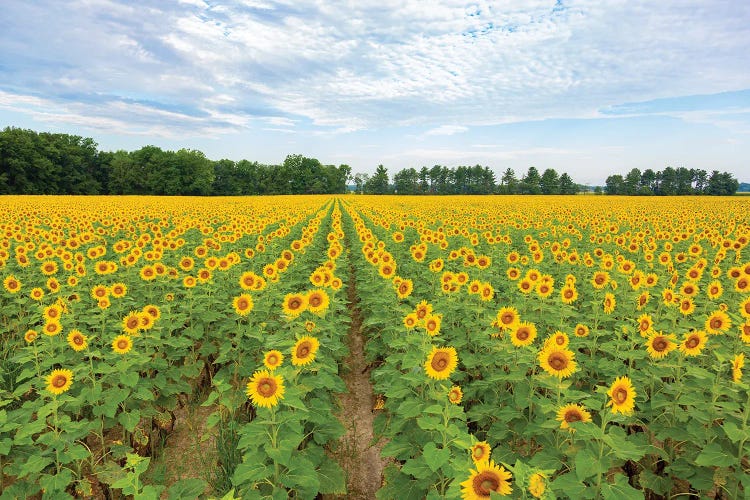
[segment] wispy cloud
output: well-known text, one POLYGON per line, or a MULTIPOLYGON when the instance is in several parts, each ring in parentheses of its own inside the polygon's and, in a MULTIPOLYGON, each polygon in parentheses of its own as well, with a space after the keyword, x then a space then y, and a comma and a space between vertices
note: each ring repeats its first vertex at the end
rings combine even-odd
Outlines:
POLYGON ((448 136, 457 134, 465 132, 470 129, 464 126, 450 125, 442 125, 442 126, 428 130, 422 135, 427 136, 448 136))

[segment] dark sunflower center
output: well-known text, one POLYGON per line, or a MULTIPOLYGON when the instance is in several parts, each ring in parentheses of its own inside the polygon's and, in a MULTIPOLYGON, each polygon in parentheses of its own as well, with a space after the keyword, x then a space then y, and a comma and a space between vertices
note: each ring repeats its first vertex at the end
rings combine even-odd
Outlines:
POLYGON ((657 352, 661 352, 665 351, 668 347, 669 344, 666 338, 662 337, 657 337, 653 340, 652 345, 653 349, 657 352))
POLYGON ((556 370, 561 370, 567 367, 568 363, 567 357, 563 353, 553 352, 548 358, 548 362, 551 367, 556 370))
POLYGON ((691 303, 687 300, 682 302, 682 310, 689 310, 690 308, 691 303))
POLYGON ((566 289, 564 293, 564 297, 567 299, 569 299, 573 297, 573 293, 572 290, 568 289, 566 289))
POLYGON ((132 328, 136 328, 138 326, 139 322, 137 318, 132 318, 128 320, 127 326, 132 329, 132 328))
POLYGON ((520 328, 516 333, 516 338, 519 340, 524 341, 528 339, 530 335, 530 334, 529 330, 525 328, 520 328))
POLYGON ((565 338, 562 336, 557 336, 555 339, 556 344, 560 346, 564 345, 565 343, 565 338))
POLYGON ((127 340, 121 339, 123 340, 119 340, 117 344, 118 349, 124 350, 125 349, 128 347, 128 343, 127 340))
POLYGON ((290 309, 295 310, 301 307, 301 300, 297 298, 294 298, 290 300, 289 305, 290 309))
POLYGON ((67 381, 66 377, 62 375, 58 375, 54 378, 53 382, 53 386, 60 388, 66 385, 67 381))
POLYGON ((601 284, 604 282, 604 277, 602 276, 598 276, 595 278, 595 282, 600 285, 601 284))
POLYGON ((700 343, 700 339, 696 336, 691 336, 686 342, 686 346, 691 349, 693 349, 697 347, 700 343))
POLYGON ((246 299, 242 299, 238 301, 238 307, 242 310, 246 309, 248 307, 248 303, 246 299))
POLYGON ((723 323, 721 319, 719 318, 713 318, 710 323, 710 324, 713 329, 720 329, 723 323))
POLYGON ((304 358, 308 357, 311 351, 310 345, 306 342, 305 342, 298 347, 296 352, 298 358, 304 358))
POLYGON ((650 325, 648 321, 642 321, 640 324, 640 330, 642 331, 646 331, 649 329, 650 325))
POLYGON ((514 319, 514 315, 511 313, 506 313, 502 315, 501 319, 502 323, 507 325, 512 323, 514 319))
POLYGON ((444 370, 448 367, 449 361, 447 353, 436 353, 431 362, 431 366, 434 370, 439 372, 444 370))
POLYGON ((77 345, 82 345, 84 342, 83 338, 80 336, 74 336, 73 339, 73 343, 75 343, 77 345))
POLYGON ((274 395, 276 391, 276 383, 274 379, 268 378, 263 378, 258 384, 258 392, 264 397, 269 397, 274 395))
POLYGON ((475 477, 472 483, 474 493, 480 496, 489 498, 492 491, 498 491, 500 484, 499 478, 491 471, 484 471, 475 477))
POLYGON ((613 398, 618 404, 622 404, 627 400, 628 396, 628 391, 624 388, 619 388, 613 393, 613 398))
POLYGON ((576 422, 583 420, 581 415, 578 411, 574 410, 570 410, 564 414, 564 419, 567 423, 576 422))
POLYGON ((429 330, 431 331, 436 329, 437 327, 437 323, 433 320, 431 320, 427 322, 426 326, 427 330, 429 330))
POLYGON ((321 297, 317 295, 313 295, 310 299, 309 301, 311 306, 316 307, 320 306, 322 303, 322 299, 321 297))

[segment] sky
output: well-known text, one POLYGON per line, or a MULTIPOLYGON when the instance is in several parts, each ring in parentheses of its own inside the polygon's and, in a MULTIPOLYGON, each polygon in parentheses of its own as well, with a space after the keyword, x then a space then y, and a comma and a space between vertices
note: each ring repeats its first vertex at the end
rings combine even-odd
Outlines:
POLYGON ((371 173, 382 163, 392 174, 406 167, 486 165, 499 174, 511 167, 519 177, 531 167, 567 172, 580 184, 602 185, 607 176, 635 168, 661 170, 667 166, 726 171, 750 183, 750 3, 746 0, 529 0, 525 1, 391 0, 215 0, 69 0, 2 0, 0 11, 0 125, 92 137, 102 150, 134 150, 151 143, 165 149, 196 148, 212 159, 252 160, 277 165, 290 153, 318 158, 324 164, 349 164, 354 172, 371 173))

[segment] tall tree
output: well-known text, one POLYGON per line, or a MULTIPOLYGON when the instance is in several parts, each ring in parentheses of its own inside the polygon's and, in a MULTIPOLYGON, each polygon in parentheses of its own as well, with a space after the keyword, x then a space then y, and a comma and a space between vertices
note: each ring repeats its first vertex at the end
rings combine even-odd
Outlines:
POLYGON ((548 168, 543 173, 540 179, 540 189, 542 194, 559 194, 560 191, 559 186, 559 178, 558 174, 554 169, 548 168))

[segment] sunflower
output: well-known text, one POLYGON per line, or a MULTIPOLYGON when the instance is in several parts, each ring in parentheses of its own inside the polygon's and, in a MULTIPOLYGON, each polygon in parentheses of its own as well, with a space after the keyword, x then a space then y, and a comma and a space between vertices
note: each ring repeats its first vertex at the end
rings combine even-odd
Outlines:
POLYGON ((533 282, 527 277, 525 277, 518 282, 517 287, 521 292, 525 294, 529 294, 534 288, 534 282, 533 282))
POLYGON ((571 304, 576 301, 578 297, 578 293, 576 287, 572 284, 566 284, 562 289, 560 295, 560 300, 565 304, 571 304))
POLYGON ((636 306, 637 310, 642 310, 648 303, 651 297, 650 293, 647 291, 642 291, 644 292, 640 293, 636 300, 636 306))
POLYGON ((182 282, 184 287, 189 289, 190 288, 194 288, 196 285, 196 278, 192 276, 188 275, 183 278, 183 282, 182 282))
POLYGON ((136 335, 141 327, 141 322, 140 313, 136 311, 131 311, 122 321, 123 331, 130 335, 136 335))
POLYGON ((247 384, 246 393, 254 405, 261 407, 271 408, 277 405, 284 395, 285 390, 283 382, 283 377, 280 375, 275 375, 266 370, 261 370, 255 372, 247 384))
POLYGON ((489 460, 491 455, 491 448, 489 444, 485 441, 481 441, 476 443, 470 447, 471 460, 475 463, 485 462, 489 460))
POLYGON ((577 363, 574 361, 575 353, 565 348, 554 345, 552 345, 542 350, 538 355, 540 365, 547 373, 560 379, 568 377, 577 370, 577 363))
POLYGON ((277 350, 271 350, 264 354, 264 360, 263 362, 266 368, 272 371, 279 367, 282 363, 284 358, 283 354, 277 350))
POLYGON ((419 320, 423 320, 427 315, 431 314, 433 308, 431 304, 428 304, 424 299, 415 307, 415 312, 419 320))
POLYGON ((62 308, 56 304, 52 304, 52 305, 45 307, 43 313, 44 319, 48 322, 59 322, 61 318, 62 314, 62 308))
POLYGON ((707 296, 711 299, 716 299, 720 297, 723 293, 723 287, 721 283, 717 280, 710 282, 706 290, 707 296))
POLYGON ((727 314, 721 310, 717 310, 710 314, 705 323, 705 329, 707 333, 716 335, 717 334, 725 333, 731 326, 731 320, 727 314))
POLYGON ((544 341, 543 348, 545 349, 549 347, 567 348, 569 344, 569 338, 567 334, 563 332, 558 330, 554 334, 550 336, 544 341))
POLYGON ((427 375, 431 378, 437 380, 444 380, 448 378, 456 368, 458 359, 455 348, 451 347, 447 347, 441 348, 433 347, 424 365, 427 375))
POLYGON ((748 297, 740 303, 739 308, 739 310, 741 314, 744 318, 746 318, 750 319, 750 297, 748 297))
POLYGON ((699 293, 699 287, 695 283, 688 281, 683 283, 680 289, 679 296, 694 297, 699 293))
POLYGON ((682 315, 687 316, 693 313, 695 309, 695 305, 693 299, 689 297, 684 297, 680 300, 679 305, 679 310, 682 315))
POLYGON ((233 307, 236 313, 241 316, 245 316, 249 314, 254 308, 254 304, 252 298, 249 294, 241 294, 233 299, 233 307))
POLYGON ((662 292, 662 296, 663 304, 670 307, 675 305, 676 296, 674 295, 674 291, 670 288, 665 288, 662 292))
POLYGON ((130 336, 126 335, 119 335, 113 340, 112 344, 112 348, 115 353, 120 354, 126 354, 131 350, 133 346, 133 342, 130 336))
POLYGON ((104 285, 99 284, 94 286, 91 290, 91 297, 97 301, 107 297, 110 293, 109 289, 104 285))
POLYGON ((578 337, 585 337, 589 335, 589 327, 585 325, 578 323, 580 324, 577 324, 574 330, 574 334, 578 337))
POLYGON ((36 301, 41 301, 44 296, 44 291, 42 288, 36 287, 31 290, 30 295, 31 298, 36 301))
POLYGON ((62 330, 62 326, 59 321, 47 321, 43 327, 43 333, 48 336, 54 336, 59 334, 62 330))
POLYGON ((403 279, 398 285, 396 290, 397 292, 397 296, 401 299, 408 297, 412 293, 413 289, 413 284, 412 280, 408 279, 403 279))
POLYGON ((97 306, 102 310, 105 310, 109 308, 111 304, 109 298, 105 298, 103 299, 102 299, 97 302, 97 306))
POLYGON ((530 476, 529 481, 529 485, 528 489, 531 495, 535 498, 542 498, 546 490, 546 476, 541 473, 535 473, 530 476))
POLYGON ((603 303, 603 309, 606 314, 610 314, 614 311, 616 304, 616 300, 614 294, 607 292, 605 296, 603 303))
POLYGON ((442 315, 438 314, 432 314, 424 318, 424 326, 425 330, 429 335, 434 337, 440 333, 442 315))
POLYGON ((638 330, 641 336, 645 338, 649 336, 649 332, 653 329, 653 320, 650 314, 644 314, 637 318, 638 326, 638 330))
POLYGON ((6 290, 10 293, 16 293, 20 291, 21 287, 21 282, 12 275, 10 275, 3 280, 3 285, 6 290))
POLYGON ((124 297, 127 293, 127 286, 123 283, 114 283, 110 288, 110 292, 113 298, 120 298, 124 297))
POLYGON ((462 400, 463 394, 461 387, 453 385, 450 389, 448 393, 448 397, 449 401, 453 404, 460 404, 462 400))
POLYGON ((313 362, 320 344, 317 338, 308 336, 304 336, 296 342, 292 349, 292 364, 295 366, 303 366, 313 362))
POLYGON ((72 384, 73 378, 73 374, 71 370, 67 369, 55 369, 45 379, 47 384, 46 389, 54 395, 59 395, 69 390, 72 384))
POLYGON ((505 496, 510 495, 512 490, 510 483, 512 476, 502 465, 497 465, 491 460, 482 462, 476 464, 476 469, 471 469, 469 478, 465 481, 461 483, 462 490, 461 491, 463 500, 474 500, 489 499, 492 492, 505 496))
POLYGON ((154 325, 154 318, 148 313, 143 311, 138 313, 139 321, 140 323, 139 328, 142 330, 147 331, 151 329, 154 325))
POLYGON ((673 342, 674 338, 674 334, 668 334, 666 335, 660 332, 654 332, 649 335, 646 345, 647 350, 651 358, 656 359, 662 359, 673 350, 677 348, 677 344, 673 342))
POLYGON ((519 322, 517 325, 511 336, 511 341, 514 346, 519 347, 530 345, 534 340, 537 334, 536 326, 530 322, 519 322))
POLYGON ((330 301, 329 297, 325 290, 320 289, 316 289, 308 292, 306 296, 307 306, 307 310, 313 313, 319 314, 325 311, 329 307, 330 301))
POLYGON ((416 313, 413 312, 406 315, 403 320, 404 326, 408 329, 412 329, 416 327, 419 321, 416 313))
POLYGON ((316 325, 313 321, 311 321, 307 320, 306 322, 305 320, 305 329, 307 332, 311 332, 315 329, 316 325))
POLYGON ((76 351, 81 351, 87 348, 87 337, 83 333, 76 329, 70 331, 67 337, 68 344, 76 351))
POLYGON ((744 366, 744 360, 745 358, 744 353, 739 353, 733 358, 732 363, 732 372, 733 382, 737 383, 737 382, 741 381, 742 375, 742 369, 744 366))
POLYGON ((678 348, 685 356, 698 356, 707 343, 707 337, 705 332, 701 330, 697 330, 689 332, 684 335, 683 339, 678 348))
POLYGON ((38 336, 39 335, 37 331, 32 329, 29 329, 24 335, 24 340, 28 343, 32 343, 38 336))
POLYGON ((592 286, 597 289, 602 289, 606 286, 610 279, 609 274, 605 271, 598 271, 594 273, 591 282, 592 286))
POLYGON ((591 422, 591 415, 585 407, 577 404, 568 404, 559 409, 557 413, 557 420, 560 421, 560 429, 568 429, 572 432, 575 432, 574 428, 570 427, 570 424, 576 422, 591 422))
POLYGON ((498 311, 496 319, 498 326, 504 329, 515 329, 520 322, 520 318, 519 313, 517 309, 513 307, 503 307, 498 311))
POLYGON ((612 413, 621 413, 625 415, 629 415, 633 413, 636 393, 632 385, 630 378, 626 376, 615 378, 615 380, 607 393, 610 399, 606 406, 612 406, 612 413))
POLYGON ((300 315, 307 307, 307 303, 306 296, 298 293, 288 294, 283 298, 282 309, 285 315, 291 318, 294 318, 300 315))

